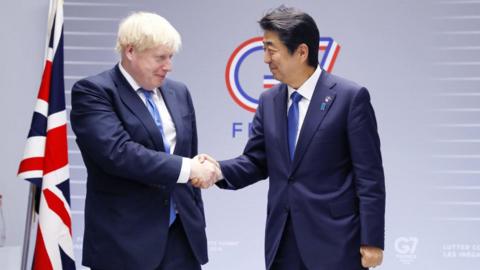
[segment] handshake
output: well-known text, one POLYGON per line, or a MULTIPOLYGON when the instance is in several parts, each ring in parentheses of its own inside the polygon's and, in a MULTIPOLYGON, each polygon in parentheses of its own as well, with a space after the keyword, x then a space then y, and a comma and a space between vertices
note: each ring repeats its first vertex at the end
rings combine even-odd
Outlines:
POLYGON ((191 170, 189 179, 191 184, 196 187, 205 189, 210 187, 214 185, 217 181, 223 178, 222 171, 221 173, 220 167, 217 161, 208 155, 206 154, 200 154, 191 159, 191 170))

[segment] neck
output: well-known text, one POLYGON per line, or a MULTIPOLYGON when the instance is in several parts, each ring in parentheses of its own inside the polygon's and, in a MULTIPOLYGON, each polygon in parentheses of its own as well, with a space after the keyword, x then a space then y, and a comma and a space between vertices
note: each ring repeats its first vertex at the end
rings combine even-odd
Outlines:
POLYGON ((299 70, 299 71, 294 78, 292 78, 291 82, 286 83, 293 88, 296 89, 300 88, 305 82, 309 78, 310 78, 315 71, 317 69, 308 65, 300 69, 299 70))
POLYGON ((120 63, 121 65, 124 69, 126 71, 130 74, 131 74, 130 67, 128 64, 128 62, 123 59, 121 59, 120 63))

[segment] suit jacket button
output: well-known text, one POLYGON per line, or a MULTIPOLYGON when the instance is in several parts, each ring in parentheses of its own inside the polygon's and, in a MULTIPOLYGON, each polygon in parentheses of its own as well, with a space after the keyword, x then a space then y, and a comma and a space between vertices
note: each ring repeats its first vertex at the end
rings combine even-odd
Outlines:
POLYGON ((291 184, 293 182, 294 178, 293 177, 289 177, 288 179, 288 183, 291 184))

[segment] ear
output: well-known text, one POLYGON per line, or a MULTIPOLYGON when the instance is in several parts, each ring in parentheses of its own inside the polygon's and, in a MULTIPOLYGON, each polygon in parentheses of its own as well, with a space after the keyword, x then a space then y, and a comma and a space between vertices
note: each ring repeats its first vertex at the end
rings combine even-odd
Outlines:
POLYGON ((131 45, 127 45, 124 50, 125 57, 129 60, 131 61, 133 58, 135 51, 133 46, 131 45))
POLYGON ((300 58, 301 62, 307 62, 308 59, 309 49, 308 47, 304 42, 297 47, 297 53, 300 58))

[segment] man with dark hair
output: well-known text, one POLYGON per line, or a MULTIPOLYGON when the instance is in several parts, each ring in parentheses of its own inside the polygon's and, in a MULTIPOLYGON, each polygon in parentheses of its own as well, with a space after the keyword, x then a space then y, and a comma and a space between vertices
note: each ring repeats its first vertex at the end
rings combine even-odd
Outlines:
POLYGON ((287 48, 290 54, 293 54, 299 45, 303 43, 309 47, 307 63, 315 69, 318 65, 318 48, 320 36, 315 22, 311 16, 298 10, 282 6, 265 15, 259 22, 261 28, 265 31, 275 32, 280 40, 287 48))
MULTIPOLYGON (((298 10, 281 6, 267 14, 258 22, 264 31, 264 60, 269 67, 274 77, 282 83, 263 93, 253 120, 252 133, 242 155, 236 158, 217 163, 222 172, 217 185, 223 188, 240 189, 269 176, 269 184, 265 247, 266 269, 283 270, 357 270, 377 266, 382 263, 384 239, 385 185, 376 120, 367 89, 355 83, 328 73, 318 66, 319 31, 311 16, 298 10)), ((202 154, 202 159, 215 163, 211 157, 202 154)), ((192 181, 195 185, 206 187, 201 181, 192 181)))

